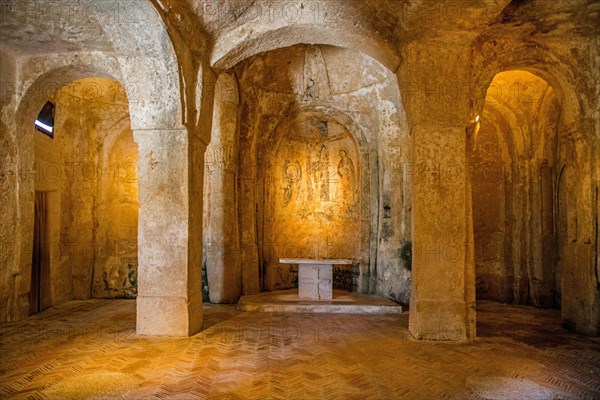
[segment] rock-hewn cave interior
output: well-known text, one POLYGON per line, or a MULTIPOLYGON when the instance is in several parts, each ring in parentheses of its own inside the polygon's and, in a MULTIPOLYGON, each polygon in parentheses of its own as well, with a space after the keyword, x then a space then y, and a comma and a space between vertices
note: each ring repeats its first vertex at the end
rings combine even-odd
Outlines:
POLYGON ((596 0, 322 0, 273 2, 264 0, 27 0, 3 0, 0 5, 0 198, 0 398, 410 398, 539 399, 600 397, 600 2, 596 0))

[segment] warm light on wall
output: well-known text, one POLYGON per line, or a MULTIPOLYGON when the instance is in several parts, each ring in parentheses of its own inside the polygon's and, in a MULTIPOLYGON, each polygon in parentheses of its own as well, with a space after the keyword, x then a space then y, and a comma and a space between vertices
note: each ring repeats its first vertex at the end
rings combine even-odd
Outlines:
POLYGON ((478 123, 480 119, 480 117, 478 114, 475 118, 475 122, 478 123))

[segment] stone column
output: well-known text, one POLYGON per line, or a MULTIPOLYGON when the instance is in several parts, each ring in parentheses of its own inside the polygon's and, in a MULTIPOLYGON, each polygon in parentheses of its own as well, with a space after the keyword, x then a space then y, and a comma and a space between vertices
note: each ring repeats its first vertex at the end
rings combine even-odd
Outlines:
MULTIPOLYGON (((139 191, 138 260, 137 333, 141 335, 174 336, 190 336, 200 331, 202 324, 201 262, 201 241, 191 239, 198 237, 197 229, 202 230, 194 222, 198 213, 198 200, 190 196, 196 189, 189 184, 196 186, 189 169, 201 168, 203 160, 203 150, 185 129, 171 130, 134 130, 134 138, 138 145, 139 157, 139 191)), ((199 204, 201 217, 202 203, 200 195, 199 204)))
POLYGON ((237 141, 238 107, 239 99, 236 80, 232 74, 222 73, 216 82, 211 144, 207 147, 204 203, 204 249, 210 301, 214 303, 236 303, 241 295, 241 270, 237 199, 236 195, 237 175, 237 160, 238 148, 237 141))
POLYGON ((409 330, 416 339, 433 340, 465 340, 475 337, 475 291, 471 202, 471 192, 468 173, 467 154, 467 128, 470 119, 469 92, 469 66, 470 54, 467 44, 471 39, 457 34, 455 38, 450 37, 444 40, 430 39, 408 44, 406 48, 406 59, 398 72, 399 84, 411 129, 413 144, 413 162, 412 166, 413 198, 412 232, 413 242, 412 281, 409 317, 409 330))
POLYGON ((598 167, 597 152, 599 139, 587 133, 595 131, 591 122, 587 126, 582 124, 566 131, 574 132, 565 143, 568 149, 567 164, 561 183, 566 202, 559 205, 559 214, 565 214, 562 227, 563 235, 559 235, 559 258, 562 265, 562 288, 561 311, 563 325, 579 333, 591 336, 600 336, 600 280, 599 275, 600 255, 598 251, 599 232, 597 223, 600 210, 598 181, 598 167))
POLYGON ((257 200, 256 186, 257 182, 257 139, 253 132, 264 132, 264 126, 260 124, 259 111, 249 104, 244 104, 244 95, 242 98, 239 139, 238 170, 239 174, 238 185, 238 209, 240 232, 239 236, 240 244, 242 291, 243 295, 261 293, 261 274, 259 270, 259 259, 258 242, 256 226, 257 222, 256 204, 257 200))

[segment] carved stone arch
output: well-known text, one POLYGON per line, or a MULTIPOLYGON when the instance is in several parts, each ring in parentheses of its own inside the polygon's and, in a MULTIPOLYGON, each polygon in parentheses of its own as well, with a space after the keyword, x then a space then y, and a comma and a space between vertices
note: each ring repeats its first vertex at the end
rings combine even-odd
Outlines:
MULTIPOLYGON (((521 60, 514 60, 509 57, 502 59, 503 63, 499 66, 490 64, 475 74, 472 83, 474 86, 474 98, 472 99, 474 107, 474 114, 479 114, 482 112, 486 97, 486 93, 492 82, 497 75, 502 72, 520 70, 528 72, 546 81, 550 87, 554 90, 560 102, 563 109, 563 114, 574 115, 582 115, 584 108, 583 104, 587 101, 577 92, 577 86, 573 77, 567 76, 561 71, 547 64, 539 64, 539 59, 546 59, 549 57, 547 53, 543 53, 538 60, 533 59, 521 60)), ((576 121, 572 119, 565 121, 565 125, 570 126, 576 121)))
MULTIPOLYGON (((58 90, 62 87, 70 83, 81 79, 88 78, 98 77, 111 79, 123 83, 119 67, 113 63, 100 63, 96 64, 86 63, 69 63, 66 61, 45 71, 41 74, 35 77, 33 81, 24 83, 24 94, 18 103, 15 120, 18 126, 33 120, 45 102, 58 90)), ((93 59, 89 61, 101 61, 93 59)))
POLYGON ((291 46, 302 43, 323 44, 352 49, 359 49, 371 57, 380 62, 392 71, 396 71, 400 62, 400 57, 388 42, 377 34, 374 38, 373 32, 347 30, 343 32, 337 31, 334 26, 323 24, 293 24, 281 18, 273 24, 252 26, 253 36, 249 38, 243 34, 248 27, 242 25, 222 36, 215 45, 211 57, 211 64, 214 68, 221 69, 230 68, 239 62, 254 55, 276 49, 291 46))
MULTIPOLYGON (((550 108, 546 103, 555 102, 551 87, 542 77, 520 69, 500 72, 496 75, 488 90, 479 130, 479 135, 495 133, 499 143, 505 142, 513 148, 505 166, 507 180, 500 186, 485 178, 480 169, 472 169, 474 226, 476 251, 477 281, 488 283, 494 290, 477 292, 483 297, 503 301, 530 302, 552 306, 555 276, 553 221, 553 185, 552 166, 555 157, 544 151, 543 146, 556 141, 557 121, 553 118, 555 126, 550 138, 545 138, 546 130, 541 131, 550 108)), ((484 151, 475 148, 471 155, 474 159, 495 160, 498 156, 497 151, 484 151)))
MULTIPOLYGON (((129 97, 138 99, 130 105, 132 130, 179 129, 182 125, 183 121, 179 67, 175 51, 166 27, 157 10, 149 0, 132 2, 118 1, 120 14, 116 15, 110 12, 98 13, 98 21, 111 45, 115 50, 117 60, 120 65, 125 86, 129 97)), ((84 0, 88 7, 97 7, 95 0, 84 0)))

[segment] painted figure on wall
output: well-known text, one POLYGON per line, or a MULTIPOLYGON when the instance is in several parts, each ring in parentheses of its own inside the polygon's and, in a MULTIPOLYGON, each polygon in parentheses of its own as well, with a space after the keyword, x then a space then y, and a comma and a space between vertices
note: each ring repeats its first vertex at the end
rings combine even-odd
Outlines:
POLYGON ((302 169, 298 161, 289 162, 291 161, 286 160, 283 167, 282 171, 282 175, 284 183, 283 190, 283 207, 287 206, 293 199, 296 200, 299 194, 300 189, 299 184, 302 178, 302 169))
POLYGON ((337 168, 337 172, 339 177, 338 196, 348 207, 351 207, 354 203, 355 173, 354 164, 348 155, 346 150, 342 149, 339 151, 340 159, 337 168))
POLYGON ((319 191, 320 175, 320 151, 319 147, 317 143, 309 143, 307 147, 307 197, 309 202, 315 199, 316 195, 319 191))
POLYGON ((314 220, 345 220, 357 218, 356 207, 360 204, 359 181, 360 170, 359 161, 354 142, 344 126, 327 121, 307 121, 305 125, 296 127, 287 139, 277 151, 272 165, 276 167, 274 186, 278 199, 275 209, 276 217, 281 220, 293 219, 314 220))
POLYGON ((320 197, 320 201, 329 201, 329 175, 328 171, 329 161, 329 149, 324 143, 321 147, 319 157, 319 175, 320 197))

